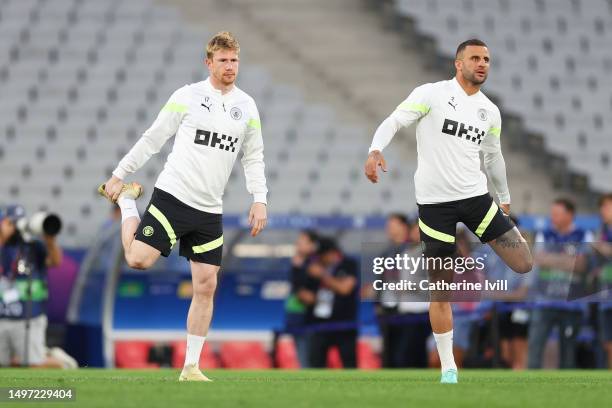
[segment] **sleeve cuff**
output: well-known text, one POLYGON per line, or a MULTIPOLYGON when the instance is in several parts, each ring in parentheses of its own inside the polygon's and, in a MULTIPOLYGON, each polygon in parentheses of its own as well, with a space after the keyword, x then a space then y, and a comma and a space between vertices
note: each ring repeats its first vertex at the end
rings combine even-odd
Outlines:
POLYGON ((511 204, 510 195, 509 193, 505 193, 503 194, 498 194, 498 199, 500 204, 511 204))
POLYGON ((111 173, 115 176, 122 180, 126 179, 125 178, 128 174, 129 173, 119 167, 118 167, 111 173))
POLYGON ((267 205, 267 194, 265 193, 254 193, 253 196, 253 202, 262 203, 267 205))

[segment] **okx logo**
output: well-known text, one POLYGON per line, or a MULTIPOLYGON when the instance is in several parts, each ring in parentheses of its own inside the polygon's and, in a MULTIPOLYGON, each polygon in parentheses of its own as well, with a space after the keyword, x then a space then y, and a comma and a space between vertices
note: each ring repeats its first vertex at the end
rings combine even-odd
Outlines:
POLYGON ((197 130, 196 133, 194 143, 211 147, 216 147, 222 150, 228 151, 235 152, 236 146, 235 146, 238 140, 238 137, 234 137, 221 134, 204 130, 197 130))
POLYGON ((480 145, 485 135, 485 131, 474 127, 466 125, 450 119, 445 119, 442 130, 443 133, 453 136, 456 136, 472 142, 477 142, 478 145, 480 145))

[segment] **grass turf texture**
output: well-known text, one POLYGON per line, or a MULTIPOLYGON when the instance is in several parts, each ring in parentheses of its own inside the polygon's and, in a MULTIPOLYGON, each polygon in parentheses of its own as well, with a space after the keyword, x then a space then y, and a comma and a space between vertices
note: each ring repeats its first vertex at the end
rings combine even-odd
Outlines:
POLYGON ((145 371, 89 369, 70 371, 31 369, 0 369, 0 387, 63 387, 76 389, 76 402, 28 403, 23 402, 13 403, 0 402, 0 406, 31 407, 49 406, 84 407, 133 407, 144 408, 179 406, 222 407, 282 407, 286 408, 319 406, 336 408, 369 406, 376 407, 436 406, 441 407, 571 407, 592 408, 612 406, 612 371, 543 371, 521 372, 490 370, 460 370, 458 385, 439 385, 439 372, 435 370, 411 370, 345 371, 323 370, 287 371, 276 370, 254 371, 213 370, 205 372, 215 381, 211 383, 178 383, 179 370, 166 369, 145 371))

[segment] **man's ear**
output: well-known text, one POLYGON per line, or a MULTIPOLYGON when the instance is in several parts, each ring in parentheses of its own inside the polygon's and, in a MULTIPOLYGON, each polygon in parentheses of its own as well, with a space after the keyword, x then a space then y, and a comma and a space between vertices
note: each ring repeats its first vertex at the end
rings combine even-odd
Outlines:
POLYGON ((461 70, 462 61, 458 59, 455 59, 454 64, 456 69, 459 71, 461 70))

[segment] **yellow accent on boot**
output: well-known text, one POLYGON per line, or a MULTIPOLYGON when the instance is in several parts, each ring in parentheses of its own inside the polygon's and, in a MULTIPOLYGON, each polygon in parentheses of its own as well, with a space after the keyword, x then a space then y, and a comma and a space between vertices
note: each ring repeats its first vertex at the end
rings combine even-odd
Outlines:
POLYGON ((207 377, 194 365, 189 365, 184 367, 179 377, 179 381, 196 381, 211 382, 212 380, 207 377))
MULTIPOLYGON (((143 186, 136 182, 132 182, 130 183, 124 183, 121 191, 118 198, 123 197, 131 198, 135 200, 140 197, 143 193, 143 186)), ((106 193, 105 188, 105 184, 101 184, 97 190, 98 194, 112 202, 113 202, 110 196, 106 193)))
POLYGON ((98 194, 107 199, 111 201, 112 201, 110 196, 106 193, 105 188, 105 183, 102 183, 97 189, 98 194))
POLYGON ((127 183, 123 184, 121 192, 118 197, 118 199, 123 197, 124 198, 128 198, 136 200, 143 194, 143 186, 136 182, 127 183))

